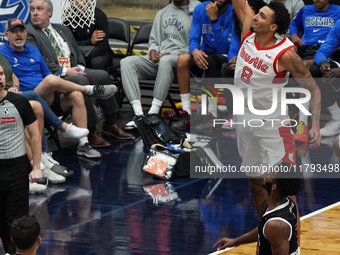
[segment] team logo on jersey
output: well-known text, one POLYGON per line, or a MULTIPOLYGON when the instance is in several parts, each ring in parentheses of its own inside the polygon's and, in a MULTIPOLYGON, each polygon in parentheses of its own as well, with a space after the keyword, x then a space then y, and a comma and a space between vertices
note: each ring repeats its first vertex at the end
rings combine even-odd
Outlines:
POLYGON ((264 73, 266 73, 268 68, 269 68, 268 65, 262 63, 265 61, 262 59, 257 58, 259 57, 254 58, 249 54, 246 52, 244 47, 242 47, 241 52, 239 56, 246 62, 253 65, 256 69, 260 70, 264 73))
POLYGON ((35 62, 33 58, 31 58, 30 61, 32 63, 34 63, 35 62))
POLYGON ((0 0, 0 14, 1 12, 0 19, 0 41, 7 41, 7 39, 4 34, 5 30, 5 25, 8 19, 14 17, 16 17, 22 20, 26 23, 26 22, 29 17, 30 12, 29 7, 29 1, 27 0, 0 0))
POLYGON ((211 26, 211 24, 203 24, 202 29, 202 33, 205 34, 213 34, 211 26))
POLYGON ((15 122, 15 117, 9 117, 9 109, 7 108, 5 108, 4 113, 5 117, 1 117, 0 119, 0 123, 10 123, 15 122))
POLYGON ((264 55, 271 60, 274 60, 272 56, 270 56, 267 54, 264 55))

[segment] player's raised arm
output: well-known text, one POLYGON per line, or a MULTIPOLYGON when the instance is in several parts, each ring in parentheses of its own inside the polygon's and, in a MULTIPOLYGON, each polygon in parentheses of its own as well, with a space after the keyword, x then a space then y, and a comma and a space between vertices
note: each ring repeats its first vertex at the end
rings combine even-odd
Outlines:
POLYGON ((232 0, 232 4, 235 12, 237 16, 241 23, 242 29, 241 37, 243 40, 243 38, 246 34, 250 32, 250 28, 253 22, 253 18, 255 14, 252 8, 251 8, 246 0, 232 0))

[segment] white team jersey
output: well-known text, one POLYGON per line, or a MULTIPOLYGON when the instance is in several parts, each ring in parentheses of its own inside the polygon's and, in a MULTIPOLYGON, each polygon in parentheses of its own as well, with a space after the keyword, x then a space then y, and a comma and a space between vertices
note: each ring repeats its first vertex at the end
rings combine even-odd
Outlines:
POLYGON ((245 100, 245 109, 247 112, 248 98, 248 91, 252 89, 252 100, 254 108, 258 110, 267 110, 271 108, 273 103, 273 92, 277 91, 277 107, 274 115, 279 114, 281 102, 281 89, 287 84, 288 80, 289 72, 284 72, 280 73, 277 71, 278 67, 278 58, 286 51, 295 47, 291 41, 285 36, 280 36, 275 34, 277 41, 274 46, 267 48, 262 48, 257 45, 256 40, 256 33, 249 32, 244 38, 241 44, 237 59, 235 74, 235 85, 242 90, 245 100))

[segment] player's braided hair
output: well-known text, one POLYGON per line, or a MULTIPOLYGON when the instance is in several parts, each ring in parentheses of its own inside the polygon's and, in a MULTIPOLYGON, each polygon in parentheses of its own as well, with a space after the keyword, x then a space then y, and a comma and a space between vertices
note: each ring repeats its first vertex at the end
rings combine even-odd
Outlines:
POLYGON ((281 35, 286 34, 289 28, 290 24, 290 15, 287 9, 284 5, 284 4, 275 0, 272 0, 267 6, 274 11, 273 20, 273 24, 276 24, 278 27, 276 31, 277 33, 281 35))

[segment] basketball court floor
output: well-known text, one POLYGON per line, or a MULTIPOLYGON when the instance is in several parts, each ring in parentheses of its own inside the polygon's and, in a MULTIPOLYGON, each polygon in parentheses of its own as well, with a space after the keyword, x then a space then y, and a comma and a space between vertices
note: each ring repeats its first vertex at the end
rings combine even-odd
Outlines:
MULTIPOLYGON (((124 141, 108 137, 104 137, 112 143, 111 147, 99 149, 102 155, 101 160, 90 160, 76 155, 76 143, 71 144, 58 151, 54 151, 53 157, 62 164, 74 170, 75 174, 63 184, 50 185, 46 194, 30 195, 30 214, 36 215, 42 227, 42 243, 37 254, 42 255, 88 255, 92 254, 111 255, 115 254, 119 255, 140 254, 147 255, 160 254, 165 255, 186 254, 255 254, 255 244, 235 248, 222 252, 215 252, 212 246, 221 237, 235 237, 245 233, 257 226, 258 221, 246 178, 239 179, 225 178, 221 179, 189 178, 175 178, 168 182, 155 179, 142 173, 140 169, 146 155, 137 131, 133 131, 137 138, 135 141, 124 141), (145 192, 151 189, 150 194, 161 195, 161 199, 155 199, 145 192)), ((309 178, 304 180, 302 189, 297 198, 302 219, 301 244, 302 254, 340 254, 340 178, 321 179, 317 178, 309 178)), ((339 163, 332 151, 331 144, 334 137, 324 139, 320 147, 310 151, 302 144, 297 144, 297 163, 335 165, 339 163)), ((224 165, 232 164, 236 166, 241 165, 237 151, 235 134, 218 131, 213 135, 216 142, 216 154, 221 158, 224 165)), ((0 246, 0 254, 4 253, 0 246)))

